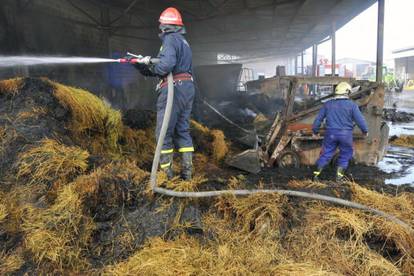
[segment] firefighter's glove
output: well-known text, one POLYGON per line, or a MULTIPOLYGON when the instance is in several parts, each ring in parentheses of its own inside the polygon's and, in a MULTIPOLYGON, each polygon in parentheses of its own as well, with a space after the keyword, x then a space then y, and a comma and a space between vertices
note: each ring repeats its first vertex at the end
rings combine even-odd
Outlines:
POLYGON ((140 59, 139 58, 139 63, 147 65, 150 65, 151 63, 151 58, 150 56, 146 56, 144 57, 140 59))

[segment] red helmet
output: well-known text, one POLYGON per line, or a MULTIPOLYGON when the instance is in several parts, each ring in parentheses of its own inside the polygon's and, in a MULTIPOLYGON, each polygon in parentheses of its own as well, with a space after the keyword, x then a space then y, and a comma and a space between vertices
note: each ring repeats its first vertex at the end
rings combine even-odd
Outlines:
POLYGON ((184 26, 182 19, 182 17, 180 13, 177 9, 173 7, 170 7, 165 10, 164 10, 160 16, 159 21, 161 24, 170 25, 184 26))

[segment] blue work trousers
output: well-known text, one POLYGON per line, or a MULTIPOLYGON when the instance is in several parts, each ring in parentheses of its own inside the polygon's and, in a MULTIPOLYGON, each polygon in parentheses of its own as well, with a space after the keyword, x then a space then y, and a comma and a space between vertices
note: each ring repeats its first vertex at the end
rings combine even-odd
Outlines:
POLYGON ((353 154, 353 134, 352 130, 327 130, 326 134, 325 134, 322 148, 320 157, 317 161, 318 168, 323 168, 329 163, 336 152, 337 148, 339 148, 339 156, 337 160, 337 166, 345 169, 349 166, 349 162, 352 158, 353 154))
MULTIPOLYGON (((195 92, 193 81, 176 81, 174 87, 174 97, 172 110, 169 125, 163 145, 162 154, 169 154, 173 152, 174 146, 180 152, 192 152, 194 151, 192 139, 190 133, 190 118, 195 92)), ((157 116, 156 135, 157 141, 159 136, 165 112, 167 100, 168 87, 166 86, 159 90, 159 93, 157 101, 157 116)))

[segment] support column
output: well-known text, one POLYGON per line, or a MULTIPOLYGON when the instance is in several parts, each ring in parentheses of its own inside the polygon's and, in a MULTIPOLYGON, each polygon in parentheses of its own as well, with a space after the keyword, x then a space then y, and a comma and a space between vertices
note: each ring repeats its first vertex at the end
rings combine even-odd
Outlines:
POLYGON ((312 76, 317 76, 317 51, 318 45, 316 44, 314 44, 312 48, 312 76))
POLYGON ((294 75, 296 76, 298 73, 298 57, 296 53, 294 61, 294 75))
POLYGON ((382 71, 383 63, 383 54, 384 32, 384 18, 385 4, 385 0, 378 0, 378 15, 377 36, 377 48, 376 77, 376 81, 380 84, 383 80, 383 69, 382 71))
POLYGON ((304 51, 301 51, 301 74, 302 76, 305 75, 304 59, 304 51))
POLYGON ((335 76, 336 74, 336 22, 333 22, 332 25, 331 42, 331 52, 332 56, 331 57, 331 62, 332 70, 331 68, 332 76, 335 76))

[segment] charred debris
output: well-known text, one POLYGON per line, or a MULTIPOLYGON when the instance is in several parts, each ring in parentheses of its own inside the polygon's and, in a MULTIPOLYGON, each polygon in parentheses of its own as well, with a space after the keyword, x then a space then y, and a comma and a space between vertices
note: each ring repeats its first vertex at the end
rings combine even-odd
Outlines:
MULTIPOLYGON (((149 112, 130 111, 122 114, 88 91, 62 85, 46 79, 18 78, 0 82, 0 264, 0 274, 26 274, 165 275, 410 275, 414 273, 414 237, 407 229, 388 221, 360 211, 343 208, 315 201, 289 198, 281 195, 257 195, 237 198, 230 196, 206 200, 182 200, 154 195, 148 187, 149 170, 154 148, 153 115, 149 112)), ((363 186, 354 181, 339 186, 329 182, 313 182, 308 180, 304 169, 265 170, 259 175, 246 174, 228 167, 224 162, 226 155, 238 153, 240 149, 235 140, 228 139, 221 130, 213 130, 193 120, 192 131, 197 149, 195 164, 197 175, 190 183, 176 179, 168 183, 162 173, 157 181, 167 188, 183 191, 275 187, 310 191, 344 198, 370 206, 394 215, 414 227, 414 196, 409 187, 384 186, 380 181, 363 186)))

